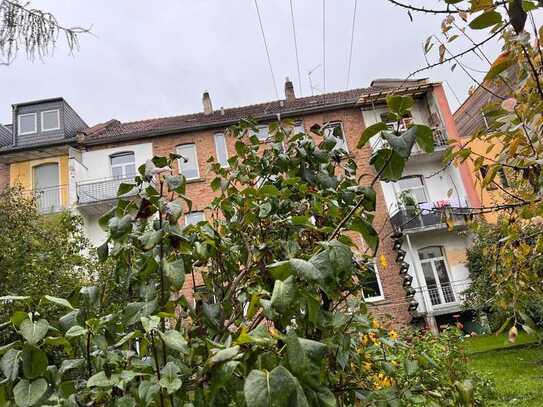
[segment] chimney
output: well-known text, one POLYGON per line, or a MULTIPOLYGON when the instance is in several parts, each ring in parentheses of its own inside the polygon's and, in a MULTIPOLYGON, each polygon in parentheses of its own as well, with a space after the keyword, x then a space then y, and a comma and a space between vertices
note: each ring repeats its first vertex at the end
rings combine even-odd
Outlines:
POLYGON ((203 94, 202 100, 204 112, 206 115, 213 113, 213 109, 211 100, 208 91, 205 91, 203 94))
POLYGON ((287 76, 285 83, 285 97, 287 101, 292 101, 296 99, 293 85, 292 80, 291 82, 287 76))

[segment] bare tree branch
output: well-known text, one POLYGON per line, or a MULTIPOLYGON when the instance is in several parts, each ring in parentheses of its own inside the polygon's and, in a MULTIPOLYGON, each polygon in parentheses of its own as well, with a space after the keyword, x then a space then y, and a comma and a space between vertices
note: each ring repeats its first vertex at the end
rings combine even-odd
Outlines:
POLYGON ((79 48, 79 34, 90 33, 90 28, 74 27, 63 27, 51 13, 29 7, 29 3, 22 3, 18 0, 0 0, 0 55, 3 59, 0 64, 9 65, 16 57, 19 52, 24 50, 28 59, 33 60, 37 57, 42 58, 51 54, 56 46, 59 37, 62 33, 71 52, 79 48))

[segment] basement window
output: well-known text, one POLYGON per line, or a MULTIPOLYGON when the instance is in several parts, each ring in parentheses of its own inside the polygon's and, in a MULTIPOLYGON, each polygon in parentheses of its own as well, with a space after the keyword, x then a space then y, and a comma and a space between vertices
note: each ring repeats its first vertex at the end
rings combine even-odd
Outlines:
POLYGON ((22 114, 18 116, 18 134, 23 135, 32 134, 37 132, 37 113, 29 113, 27 114, 22 114))

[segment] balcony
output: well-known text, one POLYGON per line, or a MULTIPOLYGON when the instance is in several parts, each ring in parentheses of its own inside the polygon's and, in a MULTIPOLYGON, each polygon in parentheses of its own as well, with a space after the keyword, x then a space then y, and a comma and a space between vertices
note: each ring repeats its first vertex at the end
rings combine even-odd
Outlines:
MULTIPOLYGON (((426 297, 426 302, 430 307, 429 312, 433 315, 437 315, 460 311, 464 300, 464 292, 470 285, 470 279, 464 279, 445 283, 434 284, 422 287, 416 288, 417 292, 426 297)), ((423 306, 419 305, 418 312, 423 311, 423 306)))
MULTIPOLYGON (((415 143, 413 147, 411 152, 411 156, 420 155, 425 155, 429 157, 441 157, 442 153, 445 151, 448 146, 448 139, 446 131, 444 128, 436 128, 438 127, 432 129, 433 133, 434 143, 434 153, 426 153, 415 143)), ((383 148, 389 148, 388 142, 380 137, 378 137, 372 144, 372 149, 374 152, 379 150, 383 148)))
POLYGON ((85 213, 96 214, 102 213, 110 208, 115 204, 117 197, 117 193, 119 186, 123 183, 133 183, 134 181, 133 177, 112 177, 79 182, 76 187, 77 201, 79 210, 85 213))
POLYGON ((60 212, 67 207, 68 197, 68 185, 60 185, 56 186, 43 188, 25 191, 25 194, 31 199, 35 201, 38 212, 42 214, 50 214, 60 212))
POLYGON ((397 230, 406 233, 413 233, 425 231, 454 228, 466 226, 471 211, 468 207, 466 200, 444 200, 434 203, 427 203, 421 204, 417 207, 406 207, 400 209, 392 215, 390 219, 393 227, 397 230))

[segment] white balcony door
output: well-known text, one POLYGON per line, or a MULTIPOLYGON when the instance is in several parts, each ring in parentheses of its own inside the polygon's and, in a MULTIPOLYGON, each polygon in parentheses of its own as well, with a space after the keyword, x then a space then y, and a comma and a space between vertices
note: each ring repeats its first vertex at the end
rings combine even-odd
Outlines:
POLYGON ((419 250, 419 256, 425 280, 427 291, 433 306, 436 306, 449 303, 453 303, 456 301, 443 251, 442 247, 438 246, 433 246, 419 250))
POLYGON ((59 168, 58 163, 50 163, 33 167, 33 186, 36 196, 38 208, 41 212, 52 212, 58 210, 60 207, 60 195, 59 168))

